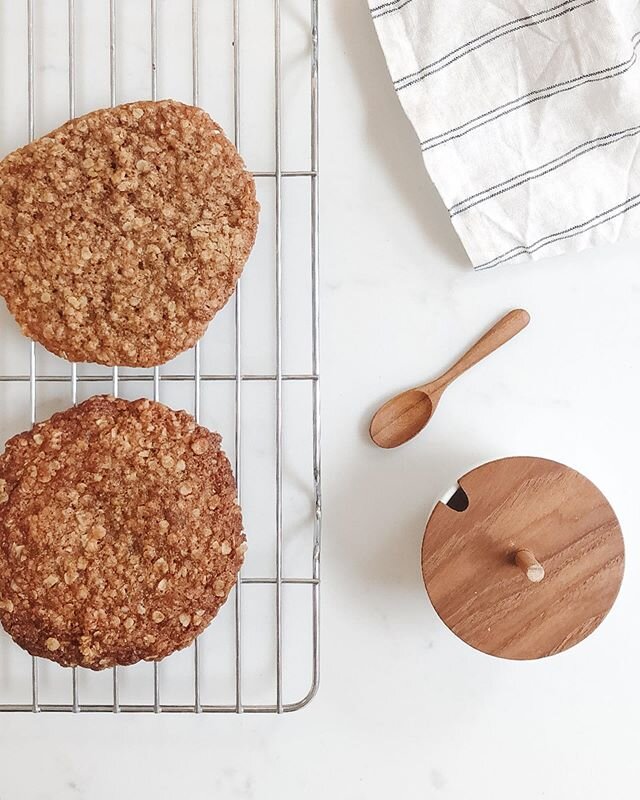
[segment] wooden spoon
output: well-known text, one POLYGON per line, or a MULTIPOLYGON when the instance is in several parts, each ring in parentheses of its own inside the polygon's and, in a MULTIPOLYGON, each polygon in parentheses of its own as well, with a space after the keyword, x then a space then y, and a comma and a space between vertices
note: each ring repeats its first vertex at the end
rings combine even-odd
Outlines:
POLYGON ((450 369, 434 381, 404 392, 387 401, 375 414, 370 425, 370 435, 374 443, 380 447, 387 449, 393 448, 405 443, 414 437, 424 428, 431 418, 446 387, 462 374, 511 339, 528 325, 530 318, 529 313, 521 308, 510 312, 495 325, 450 369))

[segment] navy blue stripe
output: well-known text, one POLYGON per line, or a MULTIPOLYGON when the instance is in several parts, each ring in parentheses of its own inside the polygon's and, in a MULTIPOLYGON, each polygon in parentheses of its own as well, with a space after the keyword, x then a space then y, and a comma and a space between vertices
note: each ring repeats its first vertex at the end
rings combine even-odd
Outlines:
POLYGON ((379 5, 370 9, 371 14, 374 14, 380 10, 385 9, 389 7, 396 6, 402 0, 391 0, 388 2, 386 2, 379 5))
POLYGON ((640 194, 636 194, 625 201, 579 224, 542 238, 531 244, 519 246, 487 262, 476 267, 477 270, 487 269, 498 265, 525 253, 532 254, 543 248, 556 242, 565 240, 583 234, 624 214, 640 205, 640 194), (612 214, 615 210, 618 213, 612 214))
POLYGON ((398 79, 394 83, 398 91, 409 87, 442 70, 473 52, 509 34, 550 21, 554 20, 585 6, 592 4, 596 0, 587 0, 557 13, 550 14, 560 8, 577 3, 577 0, 567 0, 552 8, 544 10, 528 16, 517 19, 489 31, 457 48, 446 55, 415 72, 398 79), (541 19, 545 13, 550 15, 541 19))
POLYGON ((614 144, 627 138, 631 138, 640 134, 640 126, 637 126, 590 140, 570 150, 566 153, 544 164, 515 176, 501 183, 473 195, 457 203, 449 209, 450 216, 453 217, 495 197, 510 191, 538 178, 549 174, 582 156, 595 150, 614 144), (476 198, 480 198, 472 203, 468 202, 476 198), (588 147, 591 143, 593 147, 588 147))
POLYGON ((371 9, 371 13, 374 19, 377 19, 400 10, 414 1, 412 0, 405 0, 402 3, 401 0, 396 0, 396 2, 384 4, 373 9, 371 9), (392 5, 396 7, 385 9, 379 13, 374 13, 379 9, 381 9, 388 5, 392 5))
POLYGON ((423 151, 429 150, 462 136, 490 122, 540 100, 549 98, 555 95, 589 83, 616 77, 622 75, 634 66, 637 60, 636 49, 640 41, 636 41, 640 35, 640 31, 632 37, 634 53, 629 60, 613 66, 590 73, 540 89, 535 90, 484 113, 470 120, 443 133, 420 142, 423 151), (495 114, 502 109, 507 109, 500 114, 495 114), (469 127, 474 121, 479 124, 469 127))

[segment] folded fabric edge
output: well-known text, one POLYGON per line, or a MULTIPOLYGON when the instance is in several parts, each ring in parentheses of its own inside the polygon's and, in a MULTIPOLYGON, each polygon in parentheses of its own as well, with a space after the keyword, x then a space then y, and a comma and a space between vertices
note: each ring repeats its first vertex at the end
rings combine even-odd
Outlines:
MULTIPOLYGON (((564 229, 559 229, 540 240, 518 244, 509 249, 504 246, 491 249, 486 236, 461 215, 450 215, 453 226, 475 271, 481 271, 498 266, 536 261, 565 254, 580 252, 588 248, 615 243, 621 240, 635 239, 640 236, 640 199, 630 195, 625 201, 611 208, 605 208, 594 217, 564 229)), ((438 171, 429 165, 427 152, 423 151, 423 162, 427 173, 444 203, 443 180, 439 180, 438 171)), ((374 17, 373 21, 390 77, 393 82, 389 58, 390 50, 374 17)), ((419 147, 420 137, 415 120, 405 107, 400 94, 396 93, 401 106, 412 125, 419 147)), ((451 156, 459 159, 459 154, 452 147, 451 156)), ((412 45, 411 36, 406 36, 406 44, 412 45)))
POLYGON ((452 217, 454 227, 476 271, 482 271, 501 266, 537 261, 583 251, 591 248, 615 244, 622 241, 633 240, 640 238, 640 194, 634 194, 622 201, 570 226, 560 227, 537 240, 515 245, 498 253, 489 252, 486 247, 486 243, 479 239, 477 228, 456 216, 452 217))

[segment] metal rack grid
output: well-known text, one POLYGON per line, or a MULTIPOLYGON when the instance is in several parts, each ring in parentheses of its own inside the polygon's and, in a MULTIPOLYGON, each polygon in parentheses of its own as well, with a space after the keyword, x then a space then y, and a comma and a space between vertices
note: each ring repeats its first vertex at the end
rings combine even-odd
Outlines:
MULTIPOLYGON (((41 703, 38 658, 31 658, 31 703, 0 703, 0 712, 112 712, 279 713, 296 711, 308 704, 317 692, 319 681, 321 490, 319 343, 319 195, 318 30, 319 0, 310 0, 309 46, 310 50, 310 169, 287 171, 282 169, 282 61, 281 0, 269 0, 273 9, 275 170, 252 173, 257 178, 269 178, 275 181, 274 249, 275 279, 275 333, 276 367, 273 374, 246 374, 242 368, 242 280, 233 298, 235 369, 234 373, 203 373, 201 366, 201 342, 193 350, 193 373, 167 374, 154 367, 152 374, 122 374, 117 366, 111 370, 111 393, 117 397, 123 381, 153 381, 153 399, 160 400, 163 381, 192 383, 193 387, 193 412, 197 421, 201 416, 201 387, 208 382, 230 382, 234 383, 235 449, 235 470, 240 504, 241 494, 242 393, 245 382, 264 382, 275 387, 275 577, 247 577, 241 571, 233 594, 234 618, 234 644, 235 702, 217 705, 202 703, 201 680, 204 668, 198 639, 193 646, 193 671, 192 702, 183 704, 162 703, 160 664, 153 663, 153 703, 120 703, 120 671, 128 668, 112 668, 112 703, 82 703, 77 668, 70 669, 69 703, 41 703), (311 577, 292 577, 283 575, 283 386, 287 382, 307 382, 311 385, 313 474, 310 489, 313 506, 313 537, 311 577), (311 371, 307 374, 288 374, 283 371, 283 326, 282 257, 283 231, 282 195, 284 179, 303 178, 309 181, 311 292, 311 371), (243 700, 243 644, 246 633, 242 623, 242 588, 249 583, 275 586, 275 697, 272 703, 247 705, 243 700), (296 702, 283 702, 283 585, 306 585, 311 593, 311 685, 306 695, 296 702)), ((28 382, 31 424, 37 420, 38 386, 43 383, 68 383, 70 403, 76 405, 79 383, 105 382, 104 375, 78 373, 77 364, 69 364, 69 374, 37 374, 37 344, 29 342, 29 370, 23 374, 0 375, 0 384, 28 382)), ((232 7, 233 71, 233 140, 240 150, 240 74, 241 0, 228 0, 232 7)), ((35 139, 34 0, 24 0, 27 24, 28 112, 29 142, 35 139)), ((68 118, 76 116, 76 0, 66 0, 68 47, 68 118)), ((117 42, 118 8, 120 0, 102 0, 108 4, 109 92, 111 107, 117 104, 118 47, 117 42)), ((200 95, 200 0, 191 0, 192 100, 198 106, 200 95)), ((158 97, 158 0, 148 0, 151 25, 149 30, 151 99, 158 97)))

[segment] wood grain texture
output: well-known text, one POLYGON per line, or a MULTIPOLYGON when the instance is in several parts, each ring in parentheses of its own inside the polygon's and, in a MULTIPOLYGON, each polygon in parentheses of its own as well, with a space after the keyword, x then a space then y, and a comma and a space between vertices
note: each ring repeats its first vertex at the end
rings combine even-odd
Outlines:
POLYGON ((477 468, 458 480, 469 499, 468 509, 460 512, 438 502, 427 524, 422 547, 422 570, 427 592, 439 616, 452 631, 471 646, 486 653, 512 659, 535 659, 561 652, 583 640, 599 625, 614 603, 620 587, 624 569, 624 544, 617 516, 600 490, 581 474, 559 463, 539 458, 518 457, 495 461, 477 468), (516 554, 523 549, 531 552, 544 569, 544 579, 535 584, 516 563, 516 554))
POLYGON ((429 395, 440 393, 453 381, 508 342, 528 326, 530 319, 529 313, 523 309, 514 309, 506 314, 488 331, 448 370, 438 379, 428 383, 419 388, 429 395))

